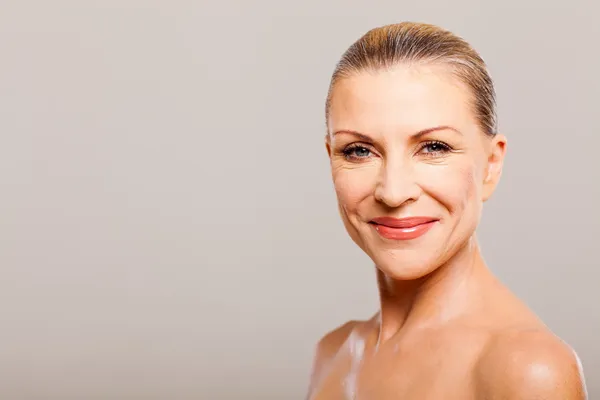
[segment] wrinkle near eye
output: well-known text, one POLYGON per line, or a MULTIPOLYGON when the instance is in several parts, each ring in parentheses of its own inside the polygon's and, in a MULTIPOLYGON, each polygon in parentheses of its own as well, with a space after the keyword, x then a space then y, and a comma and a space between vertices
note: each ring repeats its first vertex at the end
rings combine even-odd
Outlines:
POLYGON ((368 170, 373 169, 378 167, 380 163, 374 158, 368 158, 364 161, 355 162, 349 161, 342 157, 340 159, 335 161, 332 165, 332 172, 335 174, 340 171, 357 170, 368 170))

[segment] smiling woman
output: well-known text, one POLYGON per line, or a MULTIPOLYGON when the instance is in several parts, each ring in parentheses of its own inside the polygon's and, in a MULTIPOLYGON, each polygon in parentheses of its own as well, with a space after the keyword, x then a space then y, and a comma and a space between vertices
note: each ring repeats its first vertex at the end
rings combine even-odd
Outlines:
POLYGON ((464 40, 441 28, 427 24, 401 23, 370 30, 346 51, 334 72, 326 104, 327 134, 325 140, 341 217, 350 237, 374 261, 378 279, 381 309, 368 321, 352 321, 326 334, 317 345, 308 398, 313 399, 524 399, 586 399, 586 391, 581 366, 575 352, 544 325, 527 307, 492 275, 481 255, 475 233, 485 201, 493 194, 501 175, 507 139, 497 131, 495 90, 482 58, 464 40))

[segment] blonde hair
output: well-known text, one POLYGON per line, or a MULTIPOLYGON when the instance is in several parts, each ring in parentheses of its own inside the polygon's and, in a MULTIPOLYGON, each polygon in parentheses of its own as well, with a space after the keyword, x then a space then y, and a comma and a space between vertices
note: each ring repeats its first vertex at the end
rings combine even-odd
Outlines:
POLYGON ((335 84, 340 80, 362 71, 376 71, 393 67, 400 64, 413 64, 417 63, 444 64, 450 66, 453 72, 473 93, 473 105, 475 114, 482 129, 486 134, 493 135, 497 133, 496 95, 492 80, 483 59, 466 41, 451 32, 431 24, 408 22, 404 22, 375 28, 367 32, 347 49, 336 66, 332 77, 327 96, 325 113, 328 120, 332 95, 335 84))

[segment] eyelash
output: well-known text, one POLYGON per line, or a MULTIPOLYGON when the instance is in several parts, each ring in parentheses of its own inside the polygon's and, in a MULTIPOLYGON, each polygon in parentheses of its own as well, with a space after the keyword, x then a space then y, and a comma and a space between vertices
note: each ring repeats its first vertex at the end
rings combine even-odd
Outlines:
POLYGON ((452 149, 449 145, 443 142, 435 140, 431 140, 433 141, 428 141, 423 143, 419 148, 419 152, 423 151, 426 148, 430 146, 435 146, 433 145, 439 146, 443 149, 440 150, 434 151, 433 152, 425 153, 429 157, 434 157, 439 155, 442 154, 450 152, 452 149))
POLYGON ((359 157, 354 155, 353 152, 357 150, 365 150, 369 152, 370 153, 372 153, 370 149, 367 147, 363 145, 359 144, 350 144, 350 145, 343 149, 342 153, 346 159, 351 160, 353 160, 362 159, 366 157, 359 157))
MULTIPOLYGON (((453 149, 447 144, 443 142, 435 140, 430 140, 432 141, 427 141, 421 144, 418 152, 421 152, 425 149, 432 146, 439 146, 442 148, 437 150, 424 153, 427 157, 436 157, 449 152, 453 149)), ((351 144, 342 151, 345 158, 349 160, 357 160, 367 158, 354 155, 353 152, 357 150, 365 150, 372 154, 372 152, 367 146, 359 144, 351 144)))

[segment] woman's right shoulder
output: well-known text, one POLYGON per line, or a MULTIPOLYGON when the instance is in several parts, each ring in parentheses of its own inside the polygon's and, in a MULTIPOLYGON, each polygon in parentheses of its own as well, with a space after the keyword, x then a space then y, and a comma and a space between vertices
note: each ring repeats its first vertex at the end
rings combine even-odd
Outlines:
POLYGON ((313 361, 310 380, 310 390, 312 391, 316 385, 330 361, 332 361, 338 353, 352 333, 367 321, 352 320, 338 326, 324 334, 317 343, 314 350, 313 361))
POLYGON ((355 329, 359 326, 365 323, 365 321, 351 320, 325 333, 317 343, 315 352, 324 356, 329 355, 335 355, 355 329))

